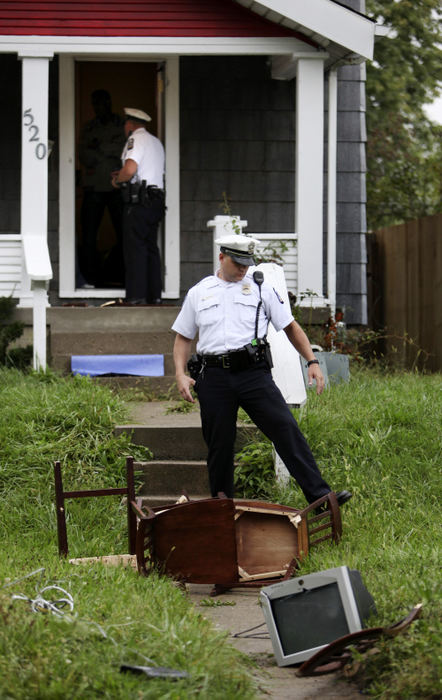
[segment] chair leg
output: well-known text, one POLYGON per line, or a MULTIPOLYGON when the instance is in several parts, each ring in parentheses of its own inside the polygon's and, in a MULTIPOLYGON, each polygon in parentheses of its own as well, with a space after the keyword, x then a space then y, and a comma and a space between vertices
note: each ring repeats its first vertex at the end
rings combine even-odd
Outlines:
POLYGON ((128 530, 129 552, 132 555, 136 553, 137 520, 131 505, 135 498, 134 471, 133 464, 134 462, 133 457, 127 457, 126 462, 127 499, 127 510, 128 530))
POLYGON ((65 510, 65 505, 63 488, 60 461, 55 461, 54 466, 55 492, 57 523, 59 556, 68 556, 68 547, 66 521, 65 510))

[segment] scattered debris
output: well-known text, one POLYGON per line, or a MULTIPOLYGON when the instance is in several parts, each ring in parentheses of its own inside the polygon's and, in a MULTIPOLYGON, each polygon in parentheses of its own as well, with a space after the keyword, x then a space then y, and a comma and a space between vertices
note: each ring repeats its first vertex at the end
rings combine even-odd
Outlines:
POLYGON ((364 629, 352 634, 347 635, 335 640, 323 648, 302 664, 296 671, 296 676, 320 675, 341 670, 349 677, 352 675, 350 669, 354 654, 372 654, 375 650, 375 645, 381 638, 388 639, 404 632, 421 614, 422 604, 417 604, 407 616, 391 626, 364 629))
POLYGON ((131 672, 137 674, 143 674, 150 678, 160 678, 172 680, 181 680, 189 677, 189 674, 186 672, 163 667, 137 666, 124 664, 120 666, 120 672, 131 672))
POLYGON ((135 569, 137 568, 136 557, 135 555, 127 554, 122 554, 120 555, 109 555, 90 557, 75 558, 69 559, 69 563, 76 565, 91 564, 99 562, 104 565, 113 566, 121 565, 125 567, 131 567, 135 569))
POLYGON ((205 607, 212 607, 231 606, 235 606, 236 602, 235 601, 213 600, 213 598, 205 598, 207 599, 202 599, 199 603, 200 606, 205 607))

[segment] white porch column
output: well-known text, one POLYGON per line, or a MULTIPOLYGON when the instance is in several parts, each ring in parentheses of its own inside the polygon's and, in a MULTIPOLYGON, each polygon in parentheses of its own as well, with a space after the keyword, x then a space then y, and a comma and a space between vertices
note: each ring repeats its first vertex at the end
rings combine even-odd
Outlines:
POLYGON ((296 171, 295 194, 295 230, 298 235, 298 294, 309 293, 309 298, 304 300, 304 305, 323 306, 325 302, 323 291, 323 182, 324 160, 324 57, 313 54, 310 58, 298 58, 296 84, 296 171))
POLYGON ((165 229, 164 252, 165 269, 163 298, 180 298, 180 215, 179 204, 180 200, 179 161, 179 146, 180 142, 179 129, 179 57, 172 57, 167 60, 166 67, 165 108, 167 116, 165 130, 165 146, 166 162, 165 166, 166 178, 166 202, 165 229))
POLYGON ((46 307, 48 303, 46 288, 47 280, 51 279, 52 273, 47 242, 48 196, 48 170, 47 166, 48 150, 47 143, 48 121, 49 63, 53 53, 46 53, 35 55, 28 52, 23 52, 18 55, 22 62, 22 148, 21 171, 21 232, 23 248, 24 272, 22 284, 23 295, 21 299, 21 306, 33 306, 34 369, 46 369, 46 307))

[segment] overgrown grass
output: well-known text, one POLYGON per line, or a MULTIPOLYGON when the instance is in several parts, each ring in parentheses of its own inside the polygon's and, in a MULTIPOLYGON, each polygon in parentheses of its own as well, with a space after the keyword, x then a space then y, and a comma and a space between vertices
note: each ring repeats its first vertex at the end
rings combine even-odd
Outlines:
MULTIPOLYGON (((57 557, 52 462, 61 459, 66 489, 124 484, 124 457, 129 453, 146 458, 146 450, 132 446, 127 437, 114 438, 113 425, 125 418, 120 400, 105 388, 85 379, 61 379, 52 375, 22 375, 11 370, 0 370, 0 530, 2 555, 0 562, 0 649, 0 697, 11 698, 159 698, 253 698, 253 690, 242 658, 198 615, 191 611, 183 594, 166 579, 142 579, 132 570, 95 567, 88 569, 73 567, 57 557), (77 619, 70 621, 30 612, 25 601, 11 601, 12 592, 34 596, 36 588, 56 581, 73 595, 77 619), (146 664, 145 656, 155 664, 189 671, 188 681, 150 680, 118 672, 120 663, 146 664), (37 575, 6 588, 7 580, 13 581, 41 567, 45 569, 41 583, 37 575)), ((323 545, 303 562, 302 573, 343 565, 360 570, 379 612, 374 624, 390 624, 403 617, 418 601, 424 604, 422 617, 404 636, 378 644, 379 653, 366 659, 359 679, 362 687, 373 697, 405 700, 440 697, 440 629, 441 597, 439 587, 441 412, 441 375, 391 374, 353 370, 350 384, 333 385, 321 398, 310 392, 307 406, 296 414, 329 483, 334 489, 349 488, 355 496, 343 509, 343 538, 338 547, 323 545)), ((116 498, 71 501, 68 506, 68 533, 71 556, 127 552, 125 510, 116 498)), ((297 487, 279 489, 261 474, 257 482, 269 499, 302 507, 305 500, 297 487)), ((268 460, 269 446, 250 447, 250 469, 257 469, 263 456, 268 460)))
MULTIPOLYGON (((368 659, 361 682, 372 696, 382 698, 440 698, 441 594, 440 590, 441 458, 441 375, 422 375, 410 373, 388 374, 365 370, 354 372, 349 384, 334 385, 319 398, 311 391, 306 407, 295 413, 328 482, 336 491, 347 487, 355 496, 343 509, 343 539, 337 548, 325 547, 313 553, 303 564, 301 571, 305 573, 343 565, 359 570, 377 605, 378 615, 375 624, 390 624, 400 619, 418 602, 424 603, 423 616, 406 635, 378 645, 380 653, 368 659)), ((300 507, 304 505, 304 498, 298 488, 279 489, 271 485, 267 490, 267 498, 300 507)), ((265 465, 269 452, 264 442, 262 452, 265 465)))
MULTIPOLYGON (((156 577, 142 578, 131 569, 96 566, 77 568, 58 558, 54 501, 53 462, 58 458, 62 463, 65 489, 120 486, 125 482, 125 455, 148 458, 148 450, 131 445, 127 436, 113 437, 113 425, 125 418, 122 402, 108 389, 83 378, 61 378, 49 373, 24 375, 12 370, 0 370, 0 548, 0 697, 13 699, 118 698, 252 698, 253 690, 245 658, 226 643, 226 635, 216 632, 189 604, 185 596, 168 579, 156 577), (31 611, 27 601, 12 599, 13 594, 23 594, 32 600, 45 585, 57 583, 74 597, 74 612, 59 619, 49 613, 31 611), (189 672, 189 679, 174 682, 119 672, 121 663, 169 667, 189 672), (23 580, 19 579, 41 568, 45 571, 23 580)), ((119 498, 68 501, 67 513, 70 556, 85 556, 127 552, 126 511, 119 498)))

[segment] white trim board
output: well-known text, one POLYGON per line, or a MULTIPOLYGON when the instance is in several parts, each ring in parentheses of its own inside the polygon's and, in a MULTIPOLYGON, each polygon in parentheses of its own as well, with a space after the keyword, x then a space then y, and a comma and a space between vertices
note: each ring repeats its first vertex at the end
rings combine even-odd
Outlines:
POLYGON ((275 0, 262 0, 258 3, 254 0, 235 0, 239 4, 276 23, 289 28, 307 29, 313 34, 312 38, 324 45, 324 39, 358 54, 367 59, 373 59, 374 38, 376 29, 376 23, 367 17, 348 8, 329 0, 275 0))
POLYGON ((138 55, 142 57, 151 56, 152 60, 160 61, 169 56, 182 55, 256 55, 288 54, 307 51, 316 52, 316 48, 310 46, 300 39, 288 37, 141 37, 81 37, 0 35, 0 52, 24 52, 31 51, 34 56, 39 49, 45 56, 49 51, 60 54, 71 54, 91 56, 95 54, 114 56, 118 54, 128 57, 138 55))

